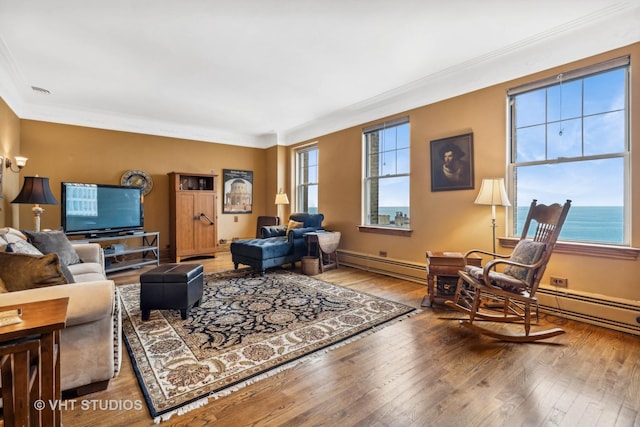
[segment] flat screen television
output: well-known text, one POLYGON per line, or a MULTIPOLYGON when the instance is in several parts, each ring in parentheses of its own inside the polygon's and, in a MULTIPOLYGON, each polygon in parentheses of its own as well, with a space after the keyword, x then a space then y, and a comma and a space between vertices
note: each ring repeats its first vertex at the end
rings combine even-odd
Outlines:
POLYGON ((114 235, 119 233, 140 231, 144 229, 143 189, 139 187, 81 183, 61 182, 61 215, 63 231, 68 235, 114 235))

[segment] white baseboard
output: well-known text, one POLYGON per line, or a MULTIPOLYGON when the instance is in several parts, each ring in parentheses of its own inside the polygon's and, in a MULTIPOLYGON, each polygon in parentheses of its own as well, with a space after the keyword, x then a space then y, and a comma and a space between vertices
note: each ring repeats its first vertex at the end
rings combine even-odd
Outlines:
POLYGON ((541 285, 538 290, 537 294, 541 310, 556 315, 591 324, 640 336, 640 303, 637 301, 613 298, 605 295, 587 293, 574 290, 570 290, 541 285))
MULTIPOLYGON (((636 335, 640 335, 640 301, 613 298, 605 295, 587 293, 569 289, 557 288, 546 285, 541 285, 537 293, 541 311, 550 313, 558 316, 636 335)), ((343 265, 407 280, 426 285, 426 263, 416 263, 349 251, 339 250, 339 263, 343 265)))

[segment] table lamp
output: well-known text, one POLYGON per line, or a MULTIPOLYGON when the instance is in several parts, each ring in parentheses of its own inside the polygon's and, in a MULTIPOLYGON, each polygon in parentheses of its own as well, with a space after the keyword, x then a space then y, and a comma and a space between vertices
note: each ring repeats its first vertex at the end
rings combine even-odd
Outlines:
POLYGON ((59 204, 51 192, 49 184, 49 178, 34 176, 36 177, 28 176, 24 178, 24 182, 21 190, 18 196, 10 203, 27 204, 34 204, 32 210, 34 215, 35 231, 40 231, 40 217, 44 209, 39 205, 44 204, 59 204))

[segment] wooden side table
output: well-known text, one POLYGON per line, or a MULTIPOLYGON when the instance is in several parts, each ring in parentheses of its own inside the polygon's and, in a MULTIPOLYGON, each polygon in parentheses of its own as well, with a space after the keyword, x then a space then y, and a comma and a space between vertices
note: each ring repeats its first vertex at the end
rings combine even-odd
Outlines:
POLYGON ((338 268, 339 266, 337 251, 341 236, 341 232, 318 231, 320 232, 315 232, 305 233, 304 235, 307 239, 308 255, 310 256, 316 252, 312 248, 316 247, 319 259, 319 264, 321 273, 330 268, 338 268))
POLYGON ((22 322, 0 327, 0 348, 4 349, 2 368, 3 394, 5 425, 31 425, 60 426, 60 403, 61 397, 60 374, 60 331, 65 326, 67 309, 69 298, 56 299, 0 307, 0 311, 22 308, 22 322), (7 404, 10 399, 13 403, 9 418, 15 422, 7 424, 7 404), (45 403, 40 407, 34 407, 34 402, 38 399, 45 403), (35 378, 34 383, 29 385, 30 378, 35 378), (32 370, 34 375, 27 375, 32 370))
MULTIPOLYGON (((457 277, 459 270, 463 269, 465 265, 463 254, 458 252, 448 252, 426 251, 427 263, 428 294, 423 299, 421 306, 426 307, 432 307, 437 296, 444 299, 449 299, 448 295, 437 295, 435 287, 436 276, 444 276, 457 277)), ((467 260, 470 265, 481 266, 482 258, 476 255, 471 255, 467 260)))

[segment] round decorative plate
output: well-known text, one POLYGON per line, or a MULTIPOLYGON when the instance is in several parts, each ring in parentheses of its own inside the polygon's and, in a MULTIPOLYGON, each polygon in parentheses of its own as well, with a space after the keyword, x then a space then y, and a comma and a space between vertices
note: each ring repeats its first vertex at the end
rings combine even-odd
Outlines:
POLYGON ((149 194, 153 187, 153 180, 148 174, 143 171, 139 170, 129 170, 122 175, 121 180, 121 185, 129 186, 142 187, 143 189, 143 195, 149 194))

